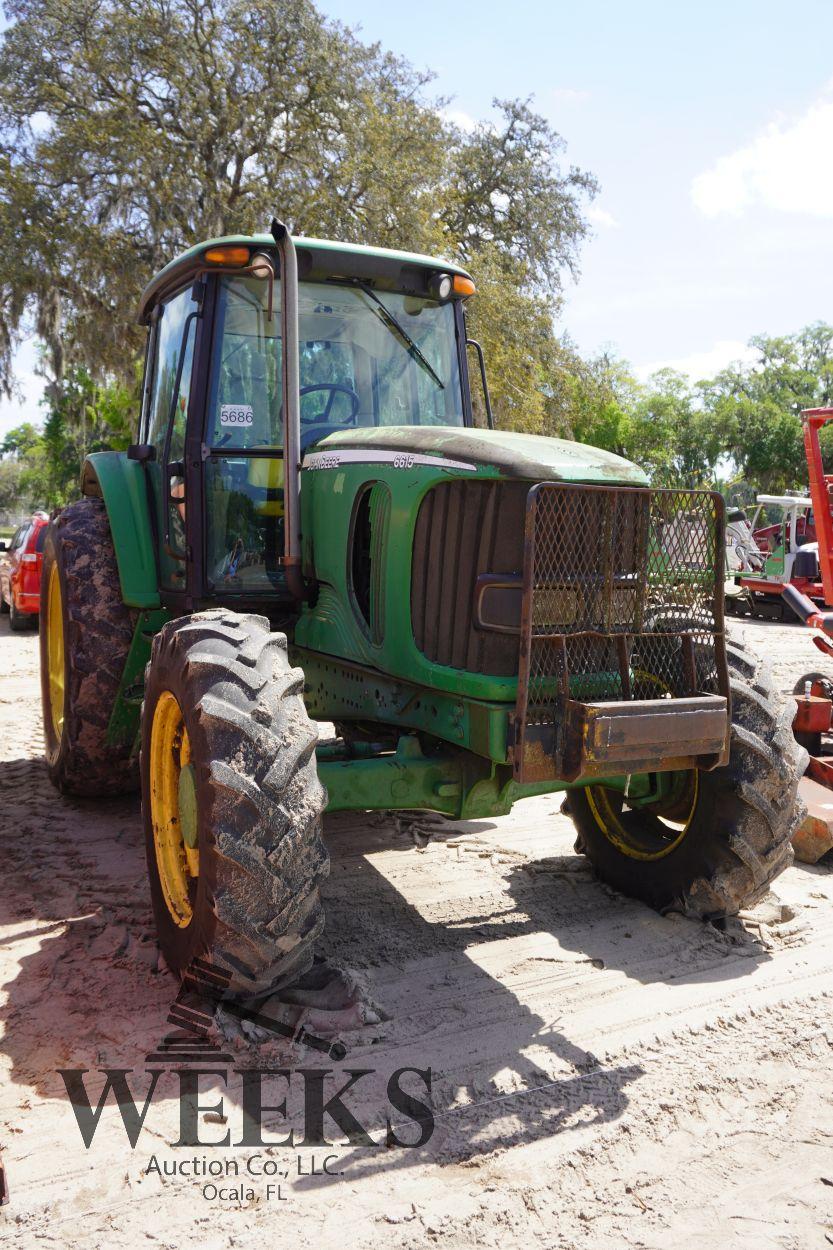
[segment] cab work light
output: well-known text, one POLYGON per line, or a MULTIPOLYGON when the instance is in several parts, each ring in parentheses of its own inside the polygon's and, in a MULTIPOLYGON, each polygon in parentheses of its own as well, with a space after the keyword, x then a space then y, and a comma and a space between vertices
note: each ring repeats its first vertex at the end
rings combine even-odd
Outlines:
POLYGON ((248 265, 251 253, 248 247, 236 245, 225 245, 209 248, 203 255, 203 260, 208 264, 236 266, 244 266, 248 265))
POLYGON ((453 287, 451 275, 444 273, 432 275, 428 283, 431 294, 438 300, 443 301, 449 298, 452 293, 453 287))
POLYGON ((453 279, 453 293, 458 296, 467 297, 475 294, 476 289, 474 283, 470 278, 459 275, 455 275, 453 279))

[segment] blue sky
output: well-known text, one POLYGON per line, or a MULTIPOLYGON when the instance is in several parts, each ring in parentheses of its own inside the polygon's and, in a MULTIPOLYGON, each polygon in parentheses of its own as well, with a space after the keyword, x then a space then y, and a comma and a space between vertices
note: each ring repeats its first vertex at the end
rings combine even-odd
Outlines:
POLYGON ((705 373, 740 352, 751 334, 790 332, 815 319, 833 319, 833 172, 833 4, 801 0, 787 6, 769 0, 686 3, 610 0, 546 4, 529 0, 452 4, 426 0, 413 7, 372 0, 330 0, 326 11, 351 25, 359 19, 365 35, 437 72, 437 91, 455 97, 451 108, 473 118, 488 117, 492 96, 534 96, 534 105, 568 141, 567 158, 597 175, 602 189, 592 208, 594 237, 584 248, 579 282, 568 286, 562 325, 586 353, 611 343, 644 374, 657 364, 672 363, 705 373))
MULTIPOLYGON (((611 0, 545 4, 531 0, 397 4, 386 0, 323 0, 321 9, 436 75, 436 94, 455 97, 449 107, 461 122, 490 116, 492 97, 530 96, 568 143, 566 159, 596 174, 602 189, 591 209, 593 236, 583 249, 579 282, 569 283, 560 329, 567 331, 585 353, 611 345, 644 375, 666 363, 703 377, 742 353, 752 333, 789 333, 816 319, 833 320, 833 3, 829 0, 795 0, 789 7, 766 0, 687 3, 611 0)), ((0 405, 0 431, 31 413, 38 390, 31 345, 19 354, 24 407, 0 405)))

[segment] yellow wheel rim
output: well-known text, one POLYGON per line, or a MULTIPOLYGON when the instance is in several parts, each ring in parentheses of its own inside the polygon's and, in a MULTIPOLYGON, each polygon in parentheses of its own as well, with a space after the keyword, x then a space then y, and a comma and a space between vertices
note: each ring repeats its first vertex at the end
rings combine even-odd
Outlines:
POLYGON ((630 858, 645 861, 654 861, 663 858, 679 847, 689 831, 696 810, 699 791, 699 773, 694 769, 690 786, 690 803, 687 794, 682 819, 671 819, 652 813, 650 805, 637 809, 625 809, 625 805, 617 802, 622 796, 616 791, 600 786, 588 786, 584 791, 592 814, 601 832, 621 853, 630 858))
POLYGON ((193 916, 193 904, 199 872, 199 848, 197 843, 190 742, 178 701, 170 691, 164 691, 158 699, 153 716, 150 745, 150 805, 157 870, 167 908, 173 922, 180 928, 187 927, 193 916))
POLYGON ((65 658, 62 601, 60 581, 57 564, 53 563, 50 570, 47 600, 47 661, 50 721, 55 740, 60 743, 64 721, 65 675, 65 658))

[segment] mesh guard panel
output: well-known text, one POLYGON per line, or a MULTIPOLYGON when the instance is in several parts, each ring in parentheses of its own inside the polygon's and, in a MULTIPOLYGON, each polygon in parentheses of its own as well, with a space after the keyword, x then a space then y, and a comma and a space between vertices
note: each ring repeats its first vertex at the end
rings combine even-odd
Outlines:
MULTIPOLYGON (((716 706, 715 695, 728 699, 723 612, 723 500, 719 494, 705 491, 651 490, 647 488, 578 486, 544 483, 532 487, 527 499, 519 681, 513 757, 517 780, 570 779, 585 772, 592 761, 576 761, 575 726, 582 723, 582 708, 600 705, 683 699, 716 706)), ((656 768, 670 766, 655 745, 645 758, 656 756, 656 768)), ((680 740, 668 748, 674 761, 685 755, 680 740)), ((670 707, 660 704, 656 710, 668 728, 670 707)), ((620 723, 637 709, 620 708, 620 723)), ((692 715, 696 709, 690 703, 678 709, 692 715)))

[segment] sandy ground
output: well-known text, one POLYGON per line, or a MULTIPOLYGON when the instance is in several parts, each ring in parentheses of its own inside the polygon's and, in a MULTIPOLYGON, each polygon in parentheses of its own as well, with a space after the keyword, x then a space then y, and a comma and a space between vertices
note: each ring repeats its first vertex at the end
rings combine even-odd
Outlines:
MULTIPOLYGON (((124 1068, 140 1107, 150 1082, 145 1059, 164 1039, 175 986, 158 961, 150 917, 137 803, 131 799, 101 806, 61 800, 46 781, 41 754, 35 635, 10 635, 5 616, 0 621, 0 816, 4 867, 0 903, 0 1142, 11 1198, 0 1216, 0 1238, 12 1246, 180 1247, 292 1245, 622 1247, 822 1247, 833 1244, 833 880, 829 866, 792 867, 752 916, 723 930, 672 917, 665 919, 601 886, 573 851, 571 826, 554 797, 528 801, 502 820, 432 828, 428 842, 405 823, 371 817, 333 817, 326 827, 332 857, 326 950, 361 975, 389 1018, 347 1035, 343 1062, 281 1040, 258 1045, 230 1025, 214 1038, 230 1057, 218 1066, 290 1068, 287 1114, 267 1117, 273 1139, 304 1131, 299 1069, 331 1068, 327 1097, 357 1070, 367 1070, 344 1099, 375 1144, 349 1145, 332 1121, 325 1121, 333 1145, 172 1147, 179 1134, 178 1080, 167 1069, 158 1082, 134 1150, 111 1099, 86 1150, 57 1070, 85 1069, 94 1107, 107 1069, 124 1068), (414 1141, 418 1126, 385 1098, 388 1078, 399 1068, 432 1069, 434 1133, 421 1149, 384 1147, 386 1115, 402 1138, 414 1141), (229 1161, 238 1179, 156 1175, 153 1160, 229 1161), (331 1174, 309 1175, 328 1158, 331 1174)), ((782 689, 817 661, 808 634, 798 627, 756 623, 740 627, 749 644, 772 655, 782 689)), ((224 1098, 225 1123, 205 1111, 198 1117, 203 1141, 242 1137, 241 1076, 230 1070, 227 1085, 208 1077, 202 1103, 224 1098)), ((278 1104, 287 1086, 274 1077, 264 1102, 278 1104)), ((425 1102, 424 1088, 414 1076, 401 1082, 425 1102)))

